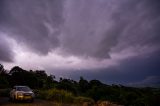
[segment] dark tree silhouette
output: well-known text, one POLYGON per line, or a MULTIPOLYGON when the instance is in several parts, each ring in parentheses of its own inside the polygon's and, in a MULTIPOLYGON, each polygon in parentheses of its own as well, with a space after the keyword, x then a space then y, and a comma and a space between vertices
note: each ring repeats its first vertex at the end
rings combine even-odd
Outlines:
POLYGON ((80 91, 85 93, 89 88, 89 84, 87 80, 85 80, 81 75, 79 82, 79 87, 80 91))
MULTIPOLYGON (((95 101, 104 100, 110 101, 127 106, 131 105, 138 106, 153 106, 151 105, 158 106, 160 103, 159 99, 160 97, 160 89, 158 88, 149 88, 151 87, 140 88, 128 87, 121 85, 108 85, 104 84, 98 80, 94 80, 88 81, 82 77, 81 76, 79 82, 75 81, 71 79, 62 78, 58 81, 57 82, 54 75, 47 75, 45 71, 43 70, 37 70, 35 71, 31 70, 29 71, 25 70, 18 66, 13 67, 9 72, 9 73, 4 69, 3 65, 0 64, 0 89, 8 88, 11 87, 15 85, 27 85, 32 88, 36 89, 41 90, 41 89, 46 90, 54 88, 55 89, 61 89, 66 91, 71 92, 76 96, 82 96, 89 97, 95 100, 95 101)), ((1 91, 0 94, 1 96, 1 91)))

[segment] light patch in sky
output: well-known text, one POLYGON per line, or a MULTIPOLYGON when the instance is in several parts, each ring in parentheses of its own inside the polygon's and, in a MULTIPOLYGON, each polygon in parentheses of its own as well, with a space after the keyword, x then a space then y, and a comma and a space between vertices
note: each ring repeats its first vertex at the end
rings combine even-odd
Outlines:
POLYGON ((42 70, 42 69, 47 71, 48 70, 56 70, 54 69, 63 70, 79 70, 88 69, 92 70, 93 69, 106 68, 119 65, 120 61, 137 55, 136 52, 130 51, 133 49, 127 49, 122 51, 118 53, 116 52, 110 53, 111 58, 100 60, 96 58, 81 58, 74 56, 65 56, 62 54, 61 53, 61 48, 60 48, 53 50, 46 55, 41 55, 31 51, 26 45, 21 43, 17 43, 16 40, 12 39, 13 38, 8 38, 8 43, 9 41, 11 46, 12 44, 14 55, 15 53, 14 59, 14 63, 10 63, 4 62, 4 65, 8 67, 5 68, 9 69, 17 65, 23 68, 28 70, 32 69, 34 70, 38 69, 42 70))

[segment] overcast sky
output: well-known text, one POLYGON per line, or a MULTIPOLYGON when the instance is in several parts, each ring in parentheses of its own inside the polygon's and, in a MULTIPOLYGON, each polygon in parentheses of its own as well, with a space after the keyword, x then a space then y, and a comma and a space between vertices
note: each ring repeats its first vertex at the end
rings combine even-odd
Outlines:
POLYGON ((46 70, 48 74, 52 74, 69 78, 78 79, 82 75, 86 79, 97 79, 107 83, 116 83, 132 85, 160 85, 160 0, 13 0, 0 0, 0 63, 4 65, 5 68, 9 70, 14 66, 19 66, 27 70, 34 69, 32 70, 41 69, 46 70))

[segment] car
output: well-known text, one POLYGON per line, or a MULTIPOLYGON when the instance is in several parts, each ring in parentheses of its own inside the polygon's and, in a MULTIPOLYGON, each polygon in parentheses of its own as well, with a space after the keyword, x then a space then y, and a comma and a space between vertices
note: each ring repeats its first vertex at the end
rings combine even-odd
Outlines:
POLYGON ((10 100, 15 101, 20 100, 18 101, 23 100, 28 100, 32 102, 34 101, 35 95, 33 91, 27 86, 14 86, 10 93, 10 100))

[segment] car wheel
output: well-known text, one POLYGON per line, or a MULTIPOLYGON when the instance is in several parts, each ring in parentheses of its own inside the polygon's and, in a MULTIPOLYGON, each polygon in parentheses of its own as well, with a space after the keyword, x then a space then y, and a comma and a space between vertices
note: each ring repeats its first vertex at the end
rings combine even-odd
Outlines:
POLYGON ((14 97, 9 97, 9 101, 13 102, 14 101, 14 97))
POLYGON ((10 98, 9 96, 9 102, 13 101, 12 100, 11 96, 10 98))
POLYGON ((34 102, 34 101, 33 97, 30 101, 30 102, 34 102))
POLYGON ((14 94, 14 97, 12 99, 13 102, 16 102, 16 96, 14 94))

